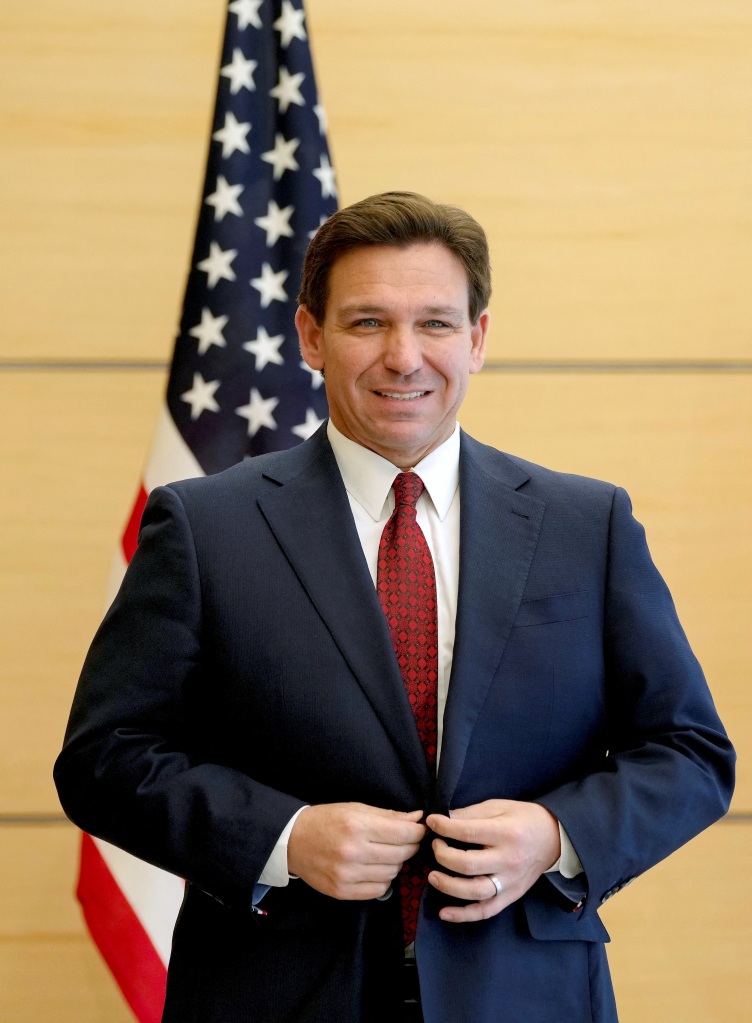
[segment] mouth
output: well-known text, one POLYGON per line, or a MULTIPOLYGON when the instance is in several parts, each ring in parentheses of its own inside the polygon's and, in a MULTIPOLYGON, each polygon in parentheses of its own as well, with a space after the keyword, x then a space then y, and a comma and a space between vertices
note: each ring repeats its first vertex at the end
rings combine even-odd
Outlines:
POLYGON ((392 399, 405 401, 410 400, 414 400, 422 397, 429 393, 428 391, 395 392, 391 392, 375 390, 374 393, 378 396, 392 399))

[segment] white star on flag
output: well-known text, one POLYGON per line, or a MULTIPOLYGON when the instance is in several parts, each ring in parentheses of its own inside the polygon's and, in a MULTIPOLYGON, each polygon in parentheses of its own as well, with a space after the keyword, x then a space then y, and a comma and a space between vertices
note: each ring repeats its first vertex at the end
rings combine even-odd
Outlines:
POLYGON ((274 148, 262 154, 261 159, 273 165, 273 179, 278 182, 285 170, 299 170, 299 165, 293 154, 300 144, 298 139, 285 140, 282 134, 276 132, 274 148))
POLYGON ((304 423, 291 428, 291 432, 302 439, 307 440, 321 425, 325 420, 319 419, 314 410, 309 408, 306 413, 306 419, 304 423))
POLYGON ((303 10, 294 8, 290 0, 282 0, 282 12, 279 18, 273 23, 273 27, 280 32, 281 36, 280 40, 282 47, 286 49, 294 37, 301 40, 306 39, 306 33, 303 24, 305 15, 303 10))
POLYGON ((214 395, 220 384, 220 380, 206 382, 199 372, 193 374, 193 385, 191 389, 181 395, 182 399, 191 405, 191 419, 195 421, 205 410, 216 412, 220 410, 214 395))
POLYGON ((322 376, 321 372, 309 366, 304 360, 299 363, 300 368, 309 373, 311 377, 311 385, 315 391, 318 389, 324 381, 324 377, 322 376))
POLYGON ((277 425, 272 413, 280 400, 275 397, 264 399, 256 388, 251 388, 249 404, 235 409, 236 413, 248 420, 248 436, 254 437, 259 430, 263 426, 273 430, 277 430, 277 425))
POLYGON ((236 95, 243 87, 253 92, 256 88, 253 75, 258 66, 258 62, 251 59, 246 59, 242 51, 238 48, 234 48, 232 62, 221 68, 220 75, 230 80, 230 90, 232 95, 236 95))
POLYGON ((217 242, 211 240, 209 256, 197 264, 197 268, 208 274, 208 287, 213 288, 221 278, 233 282, 237 276, 230 266, 237 254, 237 249, 222 250, 217 242))
POLYGON ((213 206, 215 210, 214 217, 215 221, 221 221, 228 212, 238 216, 244 215, 238 197, 243 190, 244 186, 239 184, 230 185, 223 175, 219 175, 215 192, 207 196, 206 203, 213 206))
POLYGON ((294 233, 290 225, 290 219, 295 207, 291 205, 281 210, 274 199, 269 201, 267 215, 255 219, 254 223, 266 232, 266 243, 268 247, 274 246, 281 236, 292 237, 294 233))
POLYGON ((208 308, 204 307, 201 314, 201 322, 189 330, 189 335, 199 340, 198 353, 203 356, 213 344, 219 347, 226 347, 226 340, 223 334, 223 330, 229 319, 229 315, 214 316, 208 308))
POLYGON ((238 17, 238 27, 241 31, 249 26, 257 28, 262 28, 262 23, 258 13, 263 0, 233 0, 228 9, 238 17))
POLYGON ((260 325, 256 338, 243 344, 243 348, 256 356, 255 368, 257 372, 262 370, 267 364, 272 363, 278 365, 284 365, 284 360, 280 353, 279 349, 284 341, 284 335, 269 336, 265 328, 260 325))
POLYGON ((291 76, 286 66, 280 66, 278 84, 270 91, 270 95, 279 101, 279 113, 284 114, 291 103, 304 106, 305 102, 300 91, 300 86, 306 76, 303 72, 291 76))
POLYGON ((328 127, 325 108, 321 104, 317 104, 312 108, 317 118, 319 126, 319 131, 321 135, 325 135, 328 127))
POLYGON ((227 158, 236 151, 240 151, 244 153, 250 153, 250 147, 247 139, 247 135, 252 125, 248 122, 242 123, 238 122, 233 113, 228 111, 225 118, 224 126, 212 135, 213 139, 222 143, 222 152, 223 158, 227 158))
POLYGON ((261 294, 261 308, 267 308, 273 300, 287 301, 288 297, 283 285, 290 272, 285 269, 275 273, 268 262, 262 264, 261 277, 252 279, 250 283, 261 294))
POLYGON ((318 179, 321 185, 321 190, 322 198, 332 197, 336 196, 335 173, 329 162, 328 157, 323 153, 320 158, 320 164, 319 168, 312 171, 313 175, 318 179))

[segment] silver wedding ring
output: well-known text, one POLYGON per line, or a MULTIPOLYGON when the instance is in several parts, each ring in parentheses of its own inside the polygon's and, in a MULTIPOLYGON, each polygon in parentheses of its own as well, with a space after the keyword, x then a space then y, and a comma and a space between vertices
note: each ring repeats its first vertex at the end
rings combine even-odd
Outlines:
POLYGON ((502 893, 503 887, 502 883, 499 879, 495 874, 486 875, 493 884, 495 889, 494 895, 498 895, 502 893))

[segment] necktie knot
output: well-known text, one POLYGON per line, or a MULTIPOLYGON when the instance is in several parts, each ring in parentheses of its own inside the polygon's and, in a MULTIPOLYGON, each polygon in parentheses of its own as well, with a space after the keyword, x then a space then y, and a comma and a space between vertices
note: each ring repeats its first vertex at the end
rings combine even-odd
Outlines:
POLYGON ((413 472, 401 472, 395 478, 393 482, 393 486, 395 493, 395 505, 397 508, 404 507, 415 508, 418 500, 425 488, 425 486, 420 476, 413 472))

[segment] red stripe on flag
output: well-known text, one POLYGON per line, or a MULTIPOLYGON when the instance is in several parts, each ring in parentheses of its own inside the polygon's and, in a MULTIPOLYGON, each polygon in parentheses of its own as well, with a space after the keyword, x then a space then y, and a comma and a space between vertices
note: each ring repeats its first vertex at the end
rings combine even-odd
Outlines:
POLYGON ((84 833, 81 848, 81 865, 77 894, 87 925, 96 944, 139 1023, 159 1023, 164 1005, 166 986, 166 969, 140 921, 124 896, 92 838, 84 833))
POLYGON ((148 497, 148 495, 142 484, 138 493, 127 525, 124 532, 122 540, 122 547, 126 562, 130 561, 137 547, 138 533, 144 508, 148 497))

